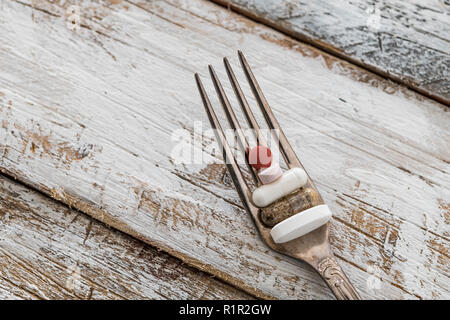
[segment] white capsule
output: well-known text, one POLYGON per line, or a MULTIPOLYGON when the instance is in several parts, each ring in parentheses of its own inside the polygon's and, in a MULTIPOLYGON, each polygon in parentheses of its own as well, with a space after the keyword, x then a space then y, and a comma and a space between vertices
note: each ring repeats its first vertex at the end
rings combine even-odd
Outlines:
POLYGON ((307 174, 303 169, 299 168, 292 168, 284 173, 280 178, 272 183, 263 185, 254 190, 252 195, 252 199, 254 204, 259 207, 265 207, 287 195, 297 189, 305 185, 307 181, 307 174))
POLYGON ((333 215, 327 205, 319 205, 300 212, 284 220, 277 224, 272 228, 270 233, 275 243, 284 243, 302 236, 314 230, 327 223, 333 215))

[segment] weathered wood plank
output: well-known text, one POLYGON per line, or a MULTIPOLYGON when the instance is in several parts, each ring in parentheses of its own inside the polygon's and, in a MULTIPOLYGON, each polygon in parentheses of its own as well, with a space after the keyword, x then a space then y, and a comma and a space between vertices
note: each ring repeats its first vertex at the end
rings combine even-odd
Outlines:
MULTIPOLYGON (((175 166, 171 154, 176 142, 170 139, 174 130, 185 128, 194 134, 194 120, 207 122, 193 79, 193 72, 200 71, 205 77, 207 62, 219 63, 224 55, 235 57, 235 49, 243 48, 287 135, 336 216, 332 224, 332 243, 345 269, 364 298, 449 298, 448 269, 449 130, 446 108, 413 92, 205 1, 135 1, 109 5, 102 2, 80 2, 82 21, 81 29, 74 33, 65 26, 65 8, 52 2, 36 1, 27 5, 7 1, 1 13, 0 62, 1 170, 112 226, 149 243, 258 296, 288 298, 331 298, 331 294, 319 277, 307 266, 272 252, 259 240, 251 220, 241 207, 222 165, 175 166), (380 290, 367 284, 374 279, 373 273, 382 280, 380 290)), ((206 87, 212 93, 212 84, 206 87)))
POLYGON ((450 5, 447 1, 433 0, 424 1, 420 0, 410 1, 393 0, 373 1, 364 0, 318 1, 310 1, 292 0, 288 1, 268 0, 212 0, 273 27, 298 39, 314 45, 324 50, 404 84, 424 94, 450 106, 450 5))
POLYGON ((247 299, 251 297, 219 281, 204 273, 186 266, 180 261, 118 231, 109 228, 103 224, 85 215, 0 175, 0 298, 5 299, 247 299))

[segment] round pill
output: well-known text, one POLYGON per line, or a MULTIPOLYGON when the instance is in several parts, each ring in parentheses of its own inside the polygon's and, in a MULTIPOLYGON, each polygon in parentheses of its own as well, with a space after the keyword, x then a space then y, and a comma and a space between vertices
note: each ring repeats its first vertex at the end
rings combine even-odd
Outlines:
POLYGON ((257 170, 270 167, 272 160, 272 154, 271 149, 265 146, 258 146, 251 149, 248 156, 248 160, 250 165, 257 170))

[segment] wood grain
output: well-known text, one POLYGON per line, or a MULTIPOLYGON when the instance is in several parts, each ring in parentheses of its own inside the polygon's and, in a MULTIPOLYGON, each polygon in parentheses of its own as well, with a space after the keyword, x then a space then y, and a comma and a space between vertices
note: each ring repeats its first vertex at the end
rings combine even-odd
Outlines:
POLYGON ((116 231, 85 215, 5 177, 0 174, 0 258, 0 299, 247 299, 251 297, 215 279, 211 276, 188 267, 178 260, 120 232, 116 231))
POLYGON ((335 55, 376 72, 381 75, 406 85, 424 94, 450 106, 450 4, 444 0, 410 1, 393 0, 373 1, 364 0, 314 1, 291 0, 287 1, 271 0, 212 0, 225 6, 273 27, 299 40, 304 41, 335 55))
MULTIPOLYGON (((237 68, 236 49, 243 50, 290 141, 333 212, 332 241, 336 255, 363 298, 449 298, 449 203, 449 115, 446 107, 409 90, 206 1, 137 1, 117 3, 81 1, 81 28, 75 32, 66 27, 66 4, 42 1, 24 2, 6 1, 0 13, 0 118, 0 167, 2 171, 136 238, 151 244, 258 297, 297 299, 327 299, 333 297, 324 283, 308 266, 270 251, 260 240, 250 219, 241 206, 222 164, 192 165, 175 164, 172 152, 177 142, 172 137, 174 130, 185 129, 193 138, 195 121, 203 121, 203 129, 209 128, 193 78, 194 71, 207 77, 207 63, 220 64, 223 56, 228 56, 237 68), (381 279, 380 289, 369 285, 376 279, 381 279)), ((204 82, 214 104, 218 106, 211 83, 204 82)), ((241 72, 235 70, 245 92, 250 92, 241 72)), ((219 78, 226 79, 224 68, 217 68, 219 78)), ((231 95, 230 86, 224 82, 225 88, 231 95)), ((206 149, 202 156, 212 158, 206 149)))

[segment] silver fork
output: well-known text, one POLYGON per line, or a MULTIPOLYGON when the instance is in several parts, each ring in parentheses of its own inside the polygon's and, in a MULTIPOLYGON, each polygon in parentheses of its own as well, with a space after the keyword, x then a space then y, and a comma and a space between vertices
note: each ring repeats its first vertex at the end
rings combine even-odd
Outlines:
MULTIPOLYGON (((260 219, 260 209, 251 203, 251 191, 239 167, 211 104, 198 74, 196 73, 195 78, 205 109, 219 145, 223 150, 223 156, 228 170, 231 176, 237 191, 246 210, 252 216, 261 237, 271 249, 296 259, 304 261, 313 267, 325 281, 336 297, 343 300, 356 300, 361 298, 351 284, 331 252, 329 241, 329 223, 301 237, 285 243, 274 243, 270 234, 271 229, 263 224, 260 219)), ((276 131, 280 151, 286 163, 289 168, 299 167, 304 169, 296 154, 293 150, 274 115, 242 52, 238 51, 239 59, 252 91, 269 128, 276 131)), ((246 159, 249 145, 233 110, 213 67, 209 64, 209 71, 215 88, 228 120, 232 129, 236 130, 238 140, 246 159)), ((261 133, 260 128, 235 76, 228 60, 224 58, 225 67, 230 81, 250 128, 255 132, 256 138, 260 144, 265 145, 264 137, 261 133)), ((247 161, 247 165, 256 185, 261 184, 257 175, 247 161)), ((309 176, 306 187, 312 188, 318 192, 309 176)), ((324 203, 319 194, 319 205, 324 203)))

